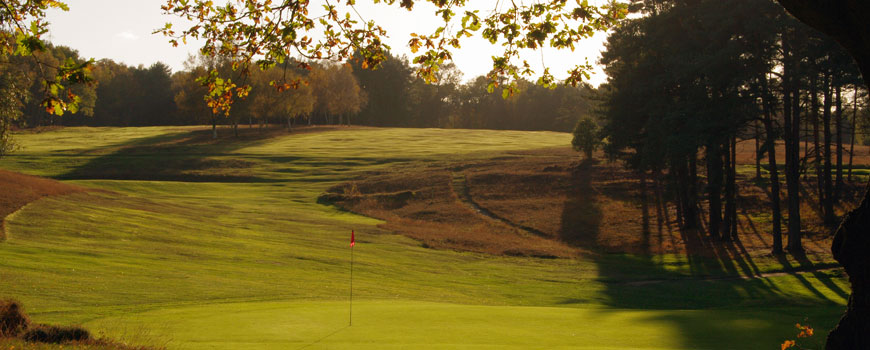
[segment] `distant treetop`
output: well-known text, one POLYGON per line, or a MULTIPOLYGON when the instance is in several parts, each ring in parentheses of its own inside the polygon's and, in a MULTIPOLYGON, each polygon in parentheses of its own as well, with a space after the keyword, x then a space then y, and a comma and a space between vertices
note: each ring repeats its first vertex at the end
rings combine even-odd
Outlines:
MULTIPOLYGON (((227 112, 234 98, 246 96, 250 88, 239 81, 250 74, 250 68, 255 64, 264 69, 283 63, 292 57, 310 60, 327 60, 346 61, 355 55, 363 68, 374 68, 384 61, 389 47, 382 41, 388 31, 373 21, 362 18, 354 7, 355 0, 337 1, 325 0, 325 4, 313 8, 308 0, 231 0, 220 6, 210 0, 168 0, 162 7, 164 13, 177 16, 193 22, 189 27, 177 30, 170 22, 157 31, 169 37, 172 44, 186 43, 188 38, 205 40, 200 50, 203 55, 228 57, 232 61, 237 81, 213 71, 202 81, 209 89, 209 105, 217 111, 227 112)), ((429 82, 437 81, 439 68, 452 60, 451 51, 460 48, 463 39, 476 34, 505 48, 501 55, 492 57, 493 67, 488 75, 490 91, 501 84, 506 84, 505 94, 510 94, 521 76, 535 75, 528 62, 519 59, 519 49, 546 47, 573 49, 580 40, 613 26, 628 13, 627 3, 612 0, 603 5, 592 5, 586 0, 553 0, 527 4, 512 2, 500 2, 487 14, 466 10, 467 0, 424 0, 435 6, 434 15, 442 19, 444 23, 432 33, 412 33, 408 43, 415 56, 412 61, 418 65, 417 75, 429 82)), ((590 64, 577 64, 569 73, 566 83, 575 84, 589 77, 590 64)), ((371 0, 375 3, 399 6, 411 11, 417 1, 411 0, 371 0)), ((552 86, 557 82, 546 68, 538 80, 539 85, 552 86)), ((296 61, 300 66, 307 67, 306 61, 296 61)))

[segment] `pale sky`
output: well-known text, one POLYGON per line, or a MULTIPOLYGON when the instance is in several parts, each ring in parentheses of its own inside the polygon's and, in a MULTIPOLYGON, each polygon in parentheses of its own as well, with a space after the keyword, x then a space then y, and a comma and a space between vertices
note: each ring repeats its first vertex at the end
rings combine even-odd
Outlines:
MULTIPOLYGON (((107 58, 133 66, 141 64, 148 66, 157 61, 165 63, 175 71, 181 70, 188 55, 196 52, 199 46, 189 41, 187 46, 172 47, 162 35, 151 33, 169 21, 176 23, 175 28, 181 28, 182 24, 178 18, 161 15, 160 7, 165 0, 64 0, 71 9, 67 12, 56 10, 50 11, 47 18, 50 23, 50 32, 47 38, 54 44, 65 45, 78 50, 81 56, 98 59, 107 58)), ((422 34, 431 33, 440 21, 433 14, 431 7, 419 2, 412 13, 395 6, 373 5, 366 1, 358 1, 357 9, 366 20, 374 20, 388 31, 387 43, 395 54, 412 56, 407 44, 411 32, 422 34)), ((524 53, 523 58, 529 61, 536 73, 542 72, 542 60, 557 78, 563 79, 570 68, 587 61, 595 66, 607 34, 599 33, 595 37, 585 40, 575 51, 547 49, 541 51, 524 53)), ((502 49, 476 36, 465 40, 462 49, 454 52, 454 61, 463 74, 463 80, 470 80, 491 70, 491 56, 501 53, 502 49)), ((596 86, 607 79, 598 68, 598 73, 593 75, 590 83, 596 86)), ((475 4, 488 4, 480 8, 482 17, 491 9, 494 3, 481 1, 475 4)), ((313 2, 310 7, 312 12, 320 7, 313 2)))

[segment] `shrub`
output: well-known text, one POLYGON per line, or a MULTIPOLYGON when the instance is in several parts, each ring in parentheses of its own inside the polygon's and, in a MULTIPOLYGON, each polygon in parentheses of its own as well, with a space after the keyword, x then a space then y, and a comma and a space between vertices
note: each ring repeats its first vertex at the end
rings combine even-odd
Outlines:
POLYGON ((30 324, 30 320, 24 312, 19 302, 12 300, 0 300, 0 337, 17 337, 21 332, 26 330, 30 324))
POLYGON ((585 154, 587 159, 591 159, 593 153, 601 143, 601 137, 599 133, 597 124, 589 118, 583 118, 578 121, 573 131, 573 135, 572 146, 575 151, 581 151, 585 154))
POLYGON ((52 343, 60 343, 72 341, 85 341, 91 339, 90 333, 86 330, 80 327, 72 326, 64 326, 38 325, 27 330, 22 337, 25 341, 33 342, 52 343))

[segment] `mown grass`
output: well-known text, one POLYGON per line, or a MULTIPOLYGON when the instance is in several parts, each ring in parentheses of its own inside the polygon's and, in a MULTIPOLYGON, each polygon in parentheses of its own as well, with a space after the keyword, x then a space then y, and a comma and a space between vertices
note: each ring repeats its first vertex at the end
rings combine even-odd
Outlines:
POLYGON ((567 145, 571 135, 561 133, 416 129, 344 129, 265 138, 220 139, 217 143, 201 137, 202 130, 187 128, 71 128, 43 133, 17 135, 23 150, 0 161, 1 168, 63 179, 75 184, 105 190, 40 199, 7 218, 8 239, 0 245, 0 294, 21 299, 36 322, 84 325, 112 335, 143 326, 172 346, 191 349, 382 348, 630 348, 689 349, 776 348, 782 340, 793 336, 793 324, 808 319, 820 335, 834 325, 847 296, 848 284, 837 272, 817 272, 747 280, 737 279, 706 280, 689 278, 700 263, 680 256, 599 255, 584 259, 541 259, 499 256, 423 248, 419 242, 376 227, 382 222, 316 203, 317 197, 330 187, 369 172, 396 167, 425 167, 463 159, 496 157, 507 151, 567 145), (349 230, 358 232, 354 260, 355 325, 346 329, 349 265, 349 230), (191 158, 217 161, 191 164, 191 158))

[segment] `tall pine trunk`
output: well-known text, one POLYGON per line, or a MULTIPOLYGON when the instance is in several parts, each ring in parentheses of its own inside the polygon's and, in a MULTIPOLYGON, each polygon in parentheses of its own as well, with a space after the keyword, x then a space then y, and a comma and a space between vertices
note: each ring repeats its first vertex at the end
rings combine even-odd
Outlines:
POLYGON ((697 170, 697 164, 698 150, 694 148, 689 155, 688 169, 689 175, 688 200, 689 216, 690 223, 693 228, 697 227, 699 220, 699 193, 698 186, 699 182, 697 170))
POLYGON ((800 254, 804 252, 801 242, 800 186, 799 144, 800 130, 800 93, 798 79, 795 75, 797 70, 797 62, 795 58, 791 57, 788 39, 784 37, 783 46, 785 55, 783 76, 784 84, 784 112, 785 128, 784 137, 786 141, 786 179, 788 210, 788 250, 793 253, 800 254))
POLYGON ((723 150, 724 178, 725 178, 724 185, 724 210, 722 230, 721 234, 723 241, 731 241, 731 236, 730 236, 732 220, 731 215, 731 209, 734 204, 732 199, 733 195, 731 172, 730 165, 731 167, 731 136, 727 136, 726 141, 723 145, 723 150))
POLYGON ((857 108, 858 92, 858 87, 857 83, 854 87, 853 107, 853 111, 851 127, 850 147, 849 156, 849 161, 847 181, 852 181, 852 170, 853 162, 856 131, 857 108))
POLYGON ((675 194, 676 215, 678 226, 682 229, 688 229, 683 209, 685 206, 685 195, 684 188, 680 184, 681 170, 678 159, 674 157, 671 162, 670 169, 670 174, 669 178, 672 180, 673 186, 676 190, 675 194))
POLYGON ((730 209, 731 226, 730 235, 733 241, 738 240, 738 224, 739 222, 737 214, 737 203, 739 196, 739 189, 736 184, 736 168, 737 164, 736 159, 736 136, 732 134, 731 141, 731 153, 730 176, 731 198, 732 205, 730 209))
POLYGON ((772 233, 773 237, 772 254, 783 254, 782 232, 781 227, 780 185, 776 160, 776 131, 774 127, 771 96, 767 93, 768 89, 767 79, 765 76, 762 81, 763 86, 762 109, 764 116, 763 122, 766 135, 765 141, 767 145, 770 182, 770 195, 772 218, 772 233))
POLYGON ((760 143, 761 133, 759 123, 759 121, 755 121, 754 125, 755 137, 755 163, 756 179, 761 179, 761 160, 762 156, 760 150, 760 143))
POLYGON ((708 190, 709 212, 709 235, 711 239, 721 239, 720 231, 722 224, 722 207, 721 196, 723 168, 722 163, 721 142, 710 141, 706 147, 708 190))
MULTIPOLYGON (((816 188, 818 195, 819 212, 824 212, 823 206, 825 194, 824 187, 824 180, 821 150, 822 150, 820 125, 819 125, 821 118, 819 114, 818 88, 817 75, 813 74, 811 79, 810 92, 810 116, 812 119, 814 136, 813 137, 814 141, 813 160, 814 169, 816 174, 816 188)), ((807 157, 810 155, 804 155, 807 157)))
POLYGON ((836 94, 835 101, 836 105, 835 124, 835 139, 836 161, 836 177, 834 191, 832 199, 835 204, 839 201, 843 187, 843 157, 842 120, 843 116, 842 93, 842 88, 841 84, 836 84, 836 94))
POLYGON ((734 166, 734 160, 735 154, 734 149, 736 145, 733 135, 727 137, 725 145, 724 159, 726 180, 725 183, 725 209, 722 234, 723 240, 728 241, 732 240, 737 236, 733 233, 736 232, 736 194, 735 192, 736 186, 734 166))
POLYGON ((831 166, 831 135, 830 124, 832 115, 831 110, 833 105, 832 96, 832 87, 830 74, 826 74, 824 81, 825 86, 823 90, 824 94, 823 119, 823 129, 824 143, 823 147, 824 167, 823 177, 824 185, 823 211, 824 217, 824 224, 830 227, 835 224, 835 219, 833 211, 833 192, 831 166))

